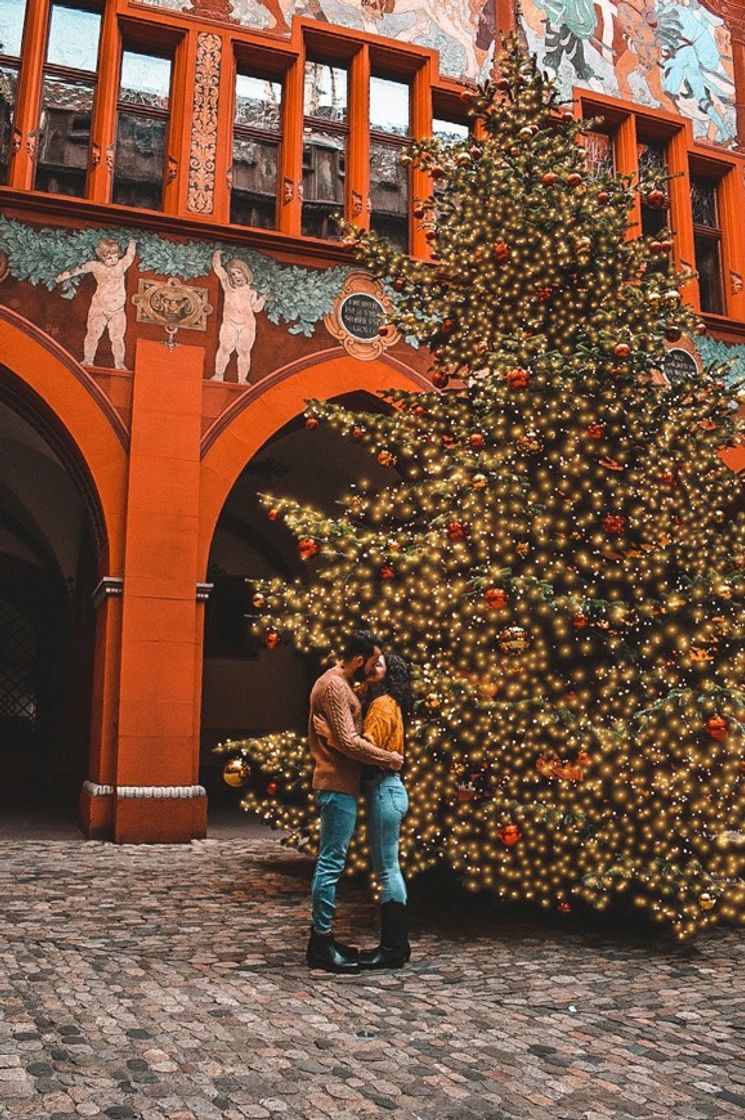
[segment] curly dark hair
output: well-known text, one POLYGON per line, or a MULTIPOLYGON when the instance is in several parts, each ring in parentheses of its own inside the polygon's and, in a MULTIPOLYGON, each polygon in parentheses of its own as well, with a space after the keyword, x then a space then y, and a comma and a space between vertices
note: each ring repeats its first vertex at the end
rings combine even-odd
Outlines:
POLYGON ((386 694, 392 697, 400 707, 405 726, 409 724, 413 711, 413 697, 408 663, 400 656, 391 652, 385 652, 386 674, 383 680, 371 689, 370 702, 377 696, 386 694))

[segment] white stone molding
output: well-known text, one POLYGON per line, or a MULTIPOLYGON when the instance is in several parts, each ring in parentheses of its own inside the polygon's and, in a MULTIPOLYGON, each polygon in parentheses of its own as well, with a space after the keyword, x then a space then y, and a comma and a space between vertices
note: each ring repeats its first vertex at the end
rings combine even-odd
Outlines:
POLYGON ((206 790, 202 785, 182 786, 118 786, 98 784, 86 780, 83 784, 83 790, 94 797, 116 796, 122 799, 191 799, 206 796, 206 790))

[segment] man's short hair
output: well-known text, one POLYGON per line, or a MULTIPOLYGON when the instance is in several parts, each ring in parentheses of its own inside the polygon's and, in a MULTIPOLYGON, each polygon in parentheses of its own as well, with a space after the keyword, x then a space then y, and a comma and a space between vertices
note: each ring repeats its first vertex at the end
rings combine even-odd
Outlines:
POLYGON ((342 660, 347 661, 356 657, 361 656, 366 660, 371 656, 376 648, 382 649, 382 642, 374 633, 368 630, 356 630, 347 635, 344 641, 341 652, 342 660))

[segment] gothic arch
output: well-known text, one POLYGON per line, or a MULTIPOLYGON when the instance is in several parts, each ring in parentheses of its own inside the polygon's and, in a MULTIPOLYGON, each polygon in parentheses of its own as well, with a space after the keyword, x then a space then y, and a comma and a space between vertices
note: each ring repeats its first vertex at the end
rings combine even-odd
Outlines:
POLYGON ((423 375, 400 362, 385 357, 363 363, 333 350, 332 355, 309 362, 297 362, 276 372, 271 378, 242 395, 231 408, 205 434, 203 441, 202 474, 200 490, 199 570, 203 579, 206 572, 211 542, 220 513, 234 484, 249 461, 269 438, 291 420, 302 413, 308 398, 327 399, 359 391, 375 394, 388 389, 431 391, 431 383, 423 375))
POLYGON ((73 476, 91 515, 102 574, 107 564, 118 573, 123 557, 123 526, 127 473, 128 434, 123 422, 108 398, 95 381, 66 351, 40 329, 18 314, 5 307, 0 307, 0 397, 34 426, 49 443, 73 476))

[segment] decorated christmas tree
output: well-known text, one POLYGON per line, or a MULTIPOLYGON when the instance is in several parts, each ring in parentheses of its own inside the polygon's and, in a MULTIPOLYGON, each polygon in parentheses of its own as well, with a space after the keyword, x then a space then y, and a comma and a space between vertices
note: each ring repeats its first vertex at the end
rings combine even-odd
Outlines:
MULTIPOLYGON (((308 402, 307 427, 329 424, 391 469, 385 489, 351 486, 334 515, 265 495, 269 517, 287 522, 309 567, 307 581, 266 580, 254 586, 255 626, 269 650, 281 641, 332 658, 344 633, 363 624, 413 663, 417 717, 407 738, 405 780, 413 806, 402 827, 402 859, 409 879, 435 865, 448 865, 467 886, 569 912, 577 899, 601 909, 622 893, 683 937, 720 919, 740 921, 745 912, 745 526, 738 477, 722 463, 717 450, 738 440, 737 412, 721 368, 692 372, 671 385, 662 374, 666 345, 704 329, 680 297, 688 278, 671 271, 669 231, 653 239, 628 237, 634 189, 651 205, 666 204, 666 180, 638 184, 589 172, 582 139, 589 127, 558 103, 552 86, 514 42, 507 42, 496 80, 466 95, 474 127, 466 142, 417 142, 406 157, 431 177, 433 193, 415 204, 433 253, 430 261, 412 260, 366 232, 347 230, 363 261, 396 294, 395 327, 430 350, 435 388, 431 393, 390 392, 387 412, 353 413, 333 403, 308 402)), ((316 825, 304 728, 228 745, 227 778, 248 783, 242 804, 290 833, 289 842, 312 852, 316 825)), ((363 827, 351 852, 350 871, 368 866, 363 827)))

